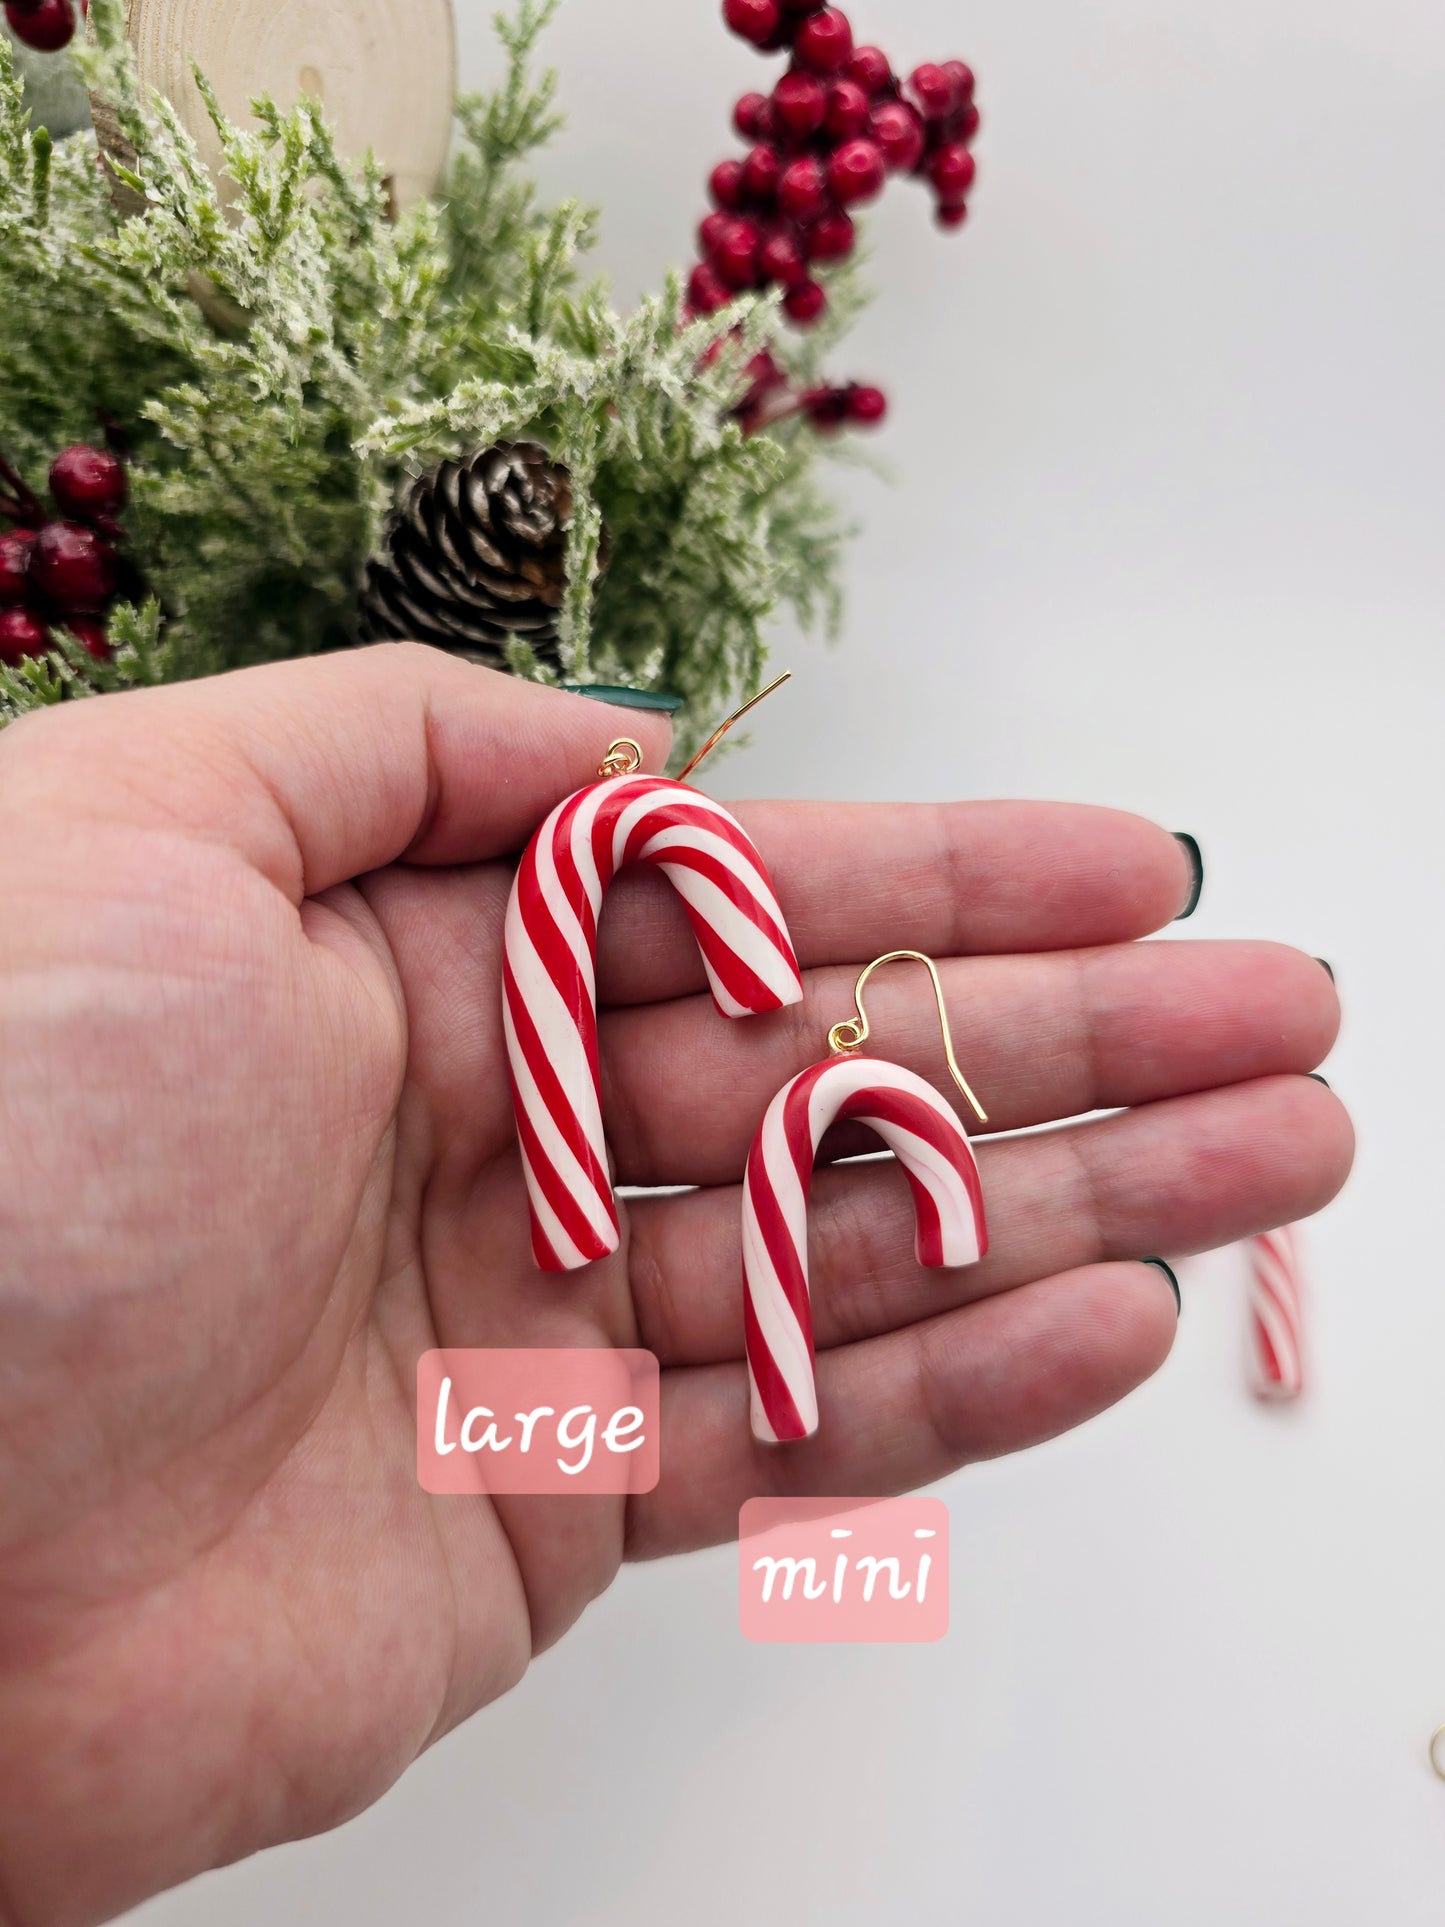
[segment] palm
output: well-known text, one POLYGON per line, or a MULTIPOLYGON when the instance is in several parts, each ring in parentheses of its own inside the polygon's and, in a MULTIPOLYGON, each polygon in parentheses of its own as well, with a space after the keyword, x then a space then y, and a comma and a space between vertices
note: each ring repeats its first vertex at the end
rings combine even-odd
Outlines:
MULTIPOLYGON (((9 804, 47 825, 8 866, 0 1155, 35 1178, 0 1207, 0 1627, 0 1807, 20 1816, 0 1839, 0 1875, 80 1921, 203 1866, 336 1821, 376 1796, 430 1739, 508 1686, 610 1580, 620 1561, 726 1537, 752 1492, 896 1490, 1079 1422, 1153 1370, 1172 1340, 1173 1305, 1139 1255, 1203 1247, 1317 1207, 1344 1175, 1349 1129, 1329 1096, 1298 1077, 1329 1047, 1336 1007, 1314 962, 1263 946, 1137 946, 1183 899, 1184 863, 1173 841, 1132 818, 1025 806, 914 812, 760 806, 746 819, 771 863, 807 974, 803 1010, 733 1025, 714 1016, 684 927, 656 879, 624 878, 610 900, 602 966, 604 1097, 620 1184, 692 1187, 635 1203, 618 1257, 559 1280, 534 1270, 503 1059, 496 974, 512 850, 606 743, 606 711, 424 663, 457 710, 540 703, 565 739, 564 760, 482 825, 429 794, 394 840, 295 796, 257 785, 194 754, 193 731, 136 747, 119 701, 5 749, 9 804), (768 1096, 817 1053, 862 961, 904 942, 949 959, 943 970, 968 1070, 1002 1129, 1118 1106, 1125 1115, 984 1149, 994 1254, 970 1273, 924 1273, 913 1263, 906 1190, 886 1164, 822 1172, 813 1211, 823 1433, 808 1445, 770 1454, 749 1441, 737 1274, 737 1172, 768 1096), (431 1499, 415 1481, 414 1362, 430 1346, 598 1344, 646 1344, 664 1365, 663 1481, 645 1500, 431 1499), (98 754, 113 770, 105 810, 75 827, 62 802, 98 754), (89 1872, 78 1884, 60 1805, 84 1811, 89 1872), (41 1744, 80 1707, 69 1747, 41 1744)), ((872 1013, 883 1048, 926 1074, 938 1067, 931 1008, 913 984, 879 985, 872 1013)), ((193 705, 224 740, 235 694, 279 676, 365 680, 371 664, 314 664, 139 701, 193 705)))

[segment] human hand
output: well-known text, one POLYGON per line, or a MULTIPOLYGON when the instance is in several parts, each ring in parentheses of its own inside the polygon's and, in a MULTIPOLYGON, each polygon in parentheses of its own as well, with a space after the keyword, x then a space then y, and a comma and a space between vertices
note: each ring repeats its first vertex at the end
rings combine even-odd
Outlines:
MULTIPOLYGON (((657 876, 626 875, 610 894, 601 950, 603 1098, 619 1183, 696 1188, 625 1204, 621 1252, 577 1275, 534 1270, 501 1041, 498 959, 513 858, 547 810, 593 774, 611 735, 634 734, 661 768, 666 727, 408 647, 389 646, 63 707, 0 734, 0 1893, 0 1923, 57 1927, 99 1919, 200 1870, 340 1821, 374 1800, 427 1744, 508 1687, 632 1558, 724 1539, 755 1492, 894 1492, 1076 1425, 1142 1381, 1169 1351, 1176 1311, 1163 1277, 1138 1257, 1198 1250, 1316 1210, 1343 1182, 1352 1147, 1343 1109, 1307 1072, 1330 1048, 1338 1013, 1331 980, 1313 959, 1266 944, 1134 943, 1180 910, 1191 880, 1179 843, 1137 817, 1030 803, 852 807, 773 802, 738 809, 770 867, 806 973, 802 1007, 732 1025, 715 1016, 681 912, 657 876), (819 1055, 863 961, 901 945, 939 957, 961 1056, 999 1131, 1113 1109, 1123 1114, 980 1148, 993 1251, 977 1268, 936 1274, 915 1265, 907 1187, 888 1163, 820 1170, 812 1212, 822 1434, 781 1451, 752 1442, 743 1362, 737 1183, 750 1137, 776 1088, 819 1055), (415 1481, 414 1360, 432 1346, 589 1346, 646 1345, 663 1364, 662 1482, 641 1499, 433 1499, 415 1481)), ((940 1082, 936 1018, 925 979, 879 979, 869 1009, 886 1053, 940 1082)))

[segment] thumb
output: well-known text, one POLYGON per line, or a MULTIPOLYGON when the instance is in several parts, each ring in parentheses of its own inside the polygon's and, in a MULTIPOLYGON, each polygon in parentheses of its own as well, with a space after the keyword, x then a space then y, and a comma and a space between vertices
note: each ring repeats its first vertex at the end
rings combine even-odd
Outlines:
POLYGON ((0 734, 0 776, 15 799, 149 828, 195 833, 231 846, 295 900, 402 858, 423 865, 473 862, 517 851, 555 803, 594 778, 611 741, 626 735, 638 741, 648 770, 663 768, 671 735, 666 718, 535 685, 419 645, 387 644, 248 669, 194 682, 106 696, 24 718, 0 734))

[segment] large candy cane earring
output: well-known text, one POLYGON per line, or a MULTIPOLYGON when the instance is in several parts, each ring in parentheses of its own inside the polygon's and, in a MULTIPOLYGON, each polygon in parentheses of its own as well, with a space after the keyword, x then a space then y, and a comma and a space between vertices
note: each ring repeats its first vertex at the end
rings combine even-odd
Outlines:
POLYGON ((517 1126, 530 1204, 534 1257, 543 1271, 571 1271, 617 1250, 620 1238, 601 1114, 595 966, 598 919, 605 891, 618 870, 631 863, 653 863, 665 873, 684 901, 718 1009, 729 1018, 764 1013, 801 1001, 803 990, 794 949, 765 867, 751 840, 727 810, 685 782, 731 725, 789 678, 785 673, 720 726, 676 780, 641 774, 642 750, 628 738, 612 743, 599 768, 600 780, 565 799, 542 824, 524 854, 513 885, 505 923, 503 1016, 517 1126))
POLYGON ((950 1075, 981 1122, 988 1121, 956 1061, 941 982, 934 961, 917 951, 899 950, 880 957, 862 971, 855 988, 856 1016, 832 1027, 827 1037, 833 1056, 796 1076, 772 1101, 751 1147, 743 1188, 742 1225, 745 1324, 753 1433, 765 1443, 808 1438, 819 1429, 808 1264, 807 1211, 814 1161, 823 1135, 832 1123, 849 1119, 869 1125, 884 1139, 904 1167, 916 1204, 918 1262, 933 1267, 961 1267, 978 1261, 987 1251, 987 1230, 976 1161, 969 1139, 953 1109, 924 1079, 895 1064, 858 1054, 871 1033, 862 995, 872 974, 886 963, 910 959, 924 964, 932 979, 950 1075))

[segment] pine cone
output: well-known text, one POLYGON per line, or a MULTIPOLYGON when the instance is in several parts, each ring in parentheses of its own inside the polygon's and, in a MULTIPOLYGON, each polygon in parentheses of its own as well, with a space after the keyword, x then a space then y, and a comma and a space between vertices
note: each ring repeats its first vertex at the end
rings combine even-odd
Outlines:
POLYGON ((430 643, 494 667, 506 667, 505 644, 516 639, 528 644, 541 664, 560 668, 556 626, 565 588, 565 553, 573 506, 570 473, 533 442, 499 442, 459 462, 445 460, 434 472, 409 482, 386 529, 383 555, 371 561, 361 599, 361 630, 366 640, 409 639, 430 643))

